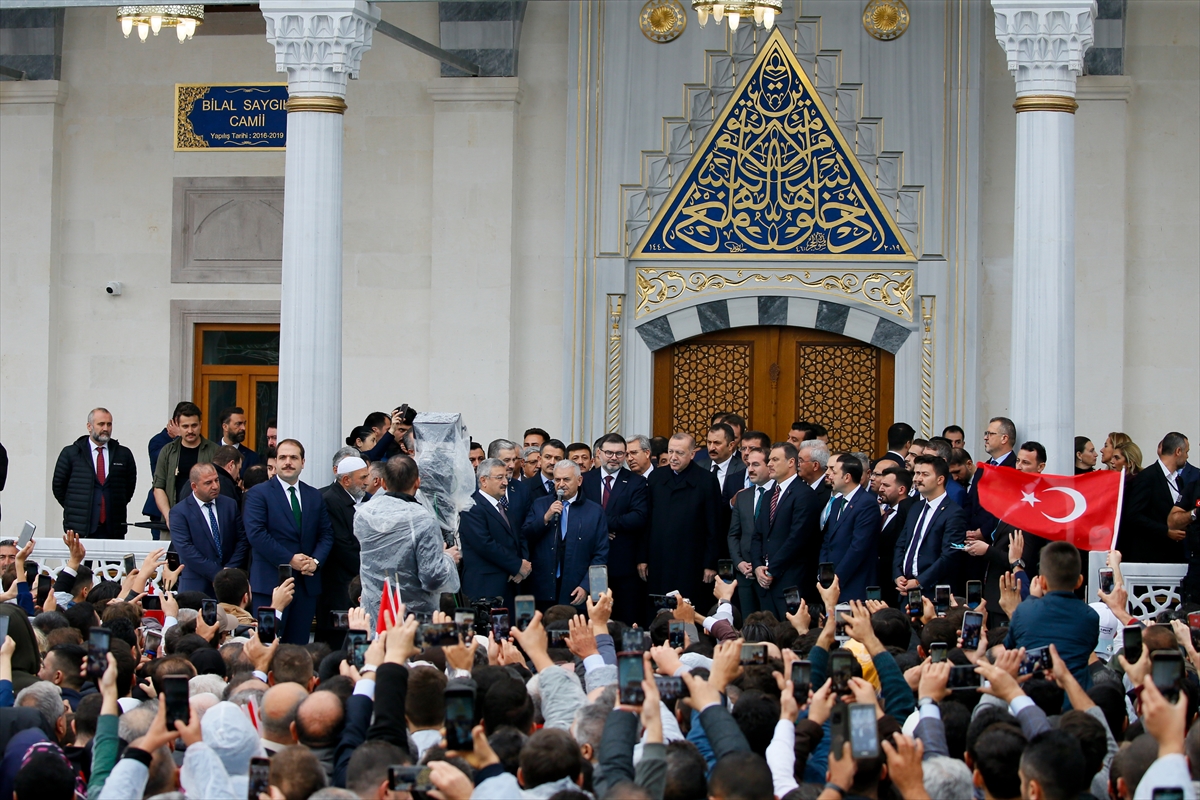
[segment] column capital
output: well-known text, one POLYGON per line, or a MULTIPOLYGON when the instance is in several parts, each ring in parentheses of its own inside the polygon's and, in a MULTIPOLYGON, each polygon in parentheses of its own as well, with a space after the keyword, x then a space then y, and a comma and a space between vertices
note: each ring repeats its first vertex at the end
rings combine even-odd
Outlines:
POLYGON ((261 0, 260 7, 266 22, 268 41, 275 47, 277 72, 287 72, 290 96, 323 96, 344 98, 347 78, 357 78, 362 56, 371 47, 373 30, 380 17, 379 9, 364 0, 261 0))
POLYGON ((1074 97, 1077 78, 1083 71, 1085 53, 1093 44, 1095 19, 1097 11, 1095 0, 991 0, 996 19, 996 37, 1005 50, 1009 71, 1015 78, 1017 95, 1047 94, 1074 97))

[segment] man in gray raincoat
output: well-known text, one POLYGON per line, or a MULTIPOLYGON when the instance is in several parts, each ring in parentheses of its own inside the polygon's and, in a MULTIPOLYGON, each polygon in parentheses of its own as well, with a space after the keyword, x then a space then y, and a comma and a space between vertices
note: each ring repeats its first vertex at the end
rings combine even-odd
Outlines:
POLYGON ((362 606, 376 621, 385 578, 393 578, 408 613, 431 613, 440 608, 440 594, 458 592, 460 583, 456 565, 459 558, 458 547, 446 547, 437 520, 415 496, 421 482, 416 462, 408 455, 397 455, 388 460, 386 467, 387 493, 375 496, 370 502, 359 507, 354 518, 354 533, 360 544, 360 574, 362 586, 362 606))

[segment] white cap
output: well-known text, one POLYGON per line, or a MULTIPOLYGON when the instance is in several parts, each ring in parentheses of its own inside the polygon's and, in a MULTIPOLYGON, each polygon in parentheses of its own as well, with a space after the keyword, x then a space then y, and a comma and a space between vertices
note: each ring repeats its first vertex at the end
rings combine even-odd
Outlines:
POLYGON ((1116 638, 1122 629, 1122 625, 1110 608, 1102 602, 1092 602, 1089 606, 1096 611, 1099 616, 1099 638, 1095 651, 1098 656, 1105 660, 1110 660, 1118 648, 1116 644, 1116 638))
POLYGON ((337 476, 346 475, 367 467, 366 461, 360 457, 356 456, 350 456, 338 462, 337 471, 337 476))

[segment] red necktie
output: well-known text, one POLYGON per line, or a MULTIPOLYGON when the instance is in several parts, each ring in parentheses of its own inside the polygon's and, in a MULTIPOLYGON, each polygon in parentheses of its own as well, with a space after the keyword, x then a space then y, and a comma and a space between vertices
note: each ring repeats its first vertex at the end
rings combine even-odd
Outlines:
POLYGON ((604 489, 602 495, 602 503, 601 501, 602 508, 606 508, 611 491, 613 477, 610 475, 604 477, 604 489))
MULTIPOLYGON (((104 486, 106 482, 106 471, 103 447, 96 447, 97 453, 96 467, 97 479, 100 485, 104 486)), ((106 521, 106 500, 102 492, 99 519, 99 523, 103 525, 106 521)))
POLYGON ((770 503, 770 514, 769 521, 773 524, 779 499, 781 494, 781 487, 777 484, 773 493, 770 503))

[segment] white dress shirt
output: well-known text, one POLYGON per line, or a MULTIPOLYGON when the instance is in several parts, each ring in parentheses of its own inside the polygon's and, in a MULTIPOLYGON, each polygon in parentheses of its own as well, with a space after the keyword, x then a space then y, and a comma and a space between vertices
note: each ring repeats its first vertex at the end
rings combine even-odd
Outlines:
POLYGON ((710 466, 710 471, 713 471, 717 476, 720 485, 723 491, 726 477, 733 458, 732 453, 723 463, 712 462, 717 465, 715 471, 710 466))
POLYGON ((207 503, 196 496, 194 491, 191 496, 200 508, 200 513, 206 524, 210 529, 210 534, 216 536, 220 532, 212 530, 212 523, 209 518, 205 505, 211 505, 214 520, 216 516, 216 499, 207 503))
POLYGON ((1178 503, 1181 498, 1178 479, 1178 471, 1173 472, 1158 458, 1157 463, 1162 470, 1166 477, 1169 489, 1174 503, 1178 503))
MULTIPOLYGON (((908 550, 906 550, 905 557, 902 567, 908 564, 910 554, 919 552, 931 521, 936 511, 947 496, 944 492, 933 500, 927 502, 927 507, 920 521, 921 525, 920 529, 914 531, 913 538, 908 550)), ((919 579, 917 564, 919 563, 919 556, 913 559, 914 568, 912 578, 919 579)))
POLYGON ((294 487, 296 490, 295 495, 298 506, 303 510, 303 503, 298 480, 295 485, 289 484, 280 476, 276 474, 276 478, 283 488, 286 498, 290 506, 292 496, 289 490, 294 487))
POLYGON ((105 473, 106 479, 111 470, 111 462, 108 444, 97 444, 94 440, 89 437, 88 439, 93 463, 93 469, 98 473, 98 452, 103 450, 104 454, 105 473))

